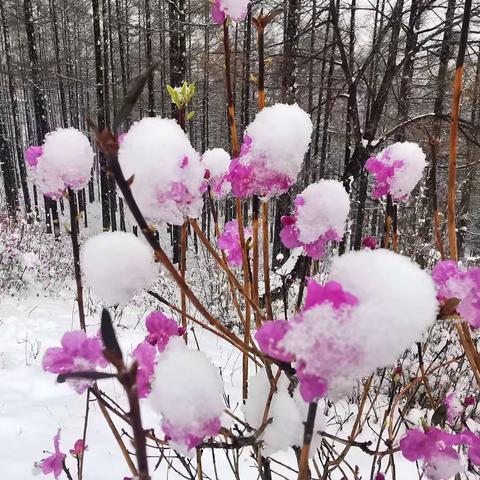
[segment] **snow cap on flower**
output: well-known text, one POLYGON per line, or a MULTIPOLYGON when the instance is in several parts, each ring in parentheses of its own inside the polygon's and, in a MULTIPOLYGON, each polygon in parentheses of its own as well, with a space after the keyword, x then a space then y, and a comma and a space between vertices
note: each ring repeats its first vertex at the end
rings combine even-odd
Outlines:
POLYGON ((294 359, 303 399, 309 402, 326 395, 332 398, 339 398, 349 391, 355 382, 378 368, 393 364, 405 349, 421 338, 422 333, 436 318, 437 305, 434 286, 430 277, 407 258, 389 251, 379 249, 351 252, 333 260, 329 280, 324 286, 311 279, 308 283, 304 309, 283 326, 279 322, 267 323, 256 333, 261 349, 271 356, 283 361, 294 359))
POLYGON ((74 128, 61 128, 46 135, 43 146, 30 146, 25 152, 25 158, 31 169, 35 183, 45 195, 55 200, 59 199, 67 188, 78 190, 84 188, 88 183, 93 164, 94 152, 87 137, 81 132, 74 128))
POLYGON ((208 178, 207 182, 213 192, 219 197, 221 197, 227 194, 231 191, 231 185, 226 179, 229 169, 231 158, 228 152, 221 148, 214 148, 205 152, 202 157, 202 163, 206 170, 208 178))
POLYGON ((61 430, 59 428, 57 432, 53 439, 54 443, 54 453, 45 459, 41 460, 40 465, 42 473, 46 475, 52 473, 57 480, 59 478, 63 470, 63 463, 66 455, 60 451, 60 445, 59 447, 61 430))
POLYGON ((156 348, 148 342, 142 342, 132 351, 132 356, 136 361, 138 365, 136 380, 137 387, 139 398, 144 398, 148 396, 151 391, 151 383, 153 379, 156 353, 156 348))
POLYGON ((307 255, 317 259, 324 255, 327 242, 334 240, 341 240, 344 232, 350 207, 349 196, 340 182, 333 180, 320 180, 319 182, 309 185, 301 194, 297 195, 295 202, 295 215, 282 217, 283 228, 280 233, 281 242, 288 248, 303 247, 307 255))
POLYGON ((181 225, 187 217, 196 218, 201 214, 203 202, 202 196, 206 187, 204 181, 205 169, 201 163, 199 154, 193 149, 187 136, 175 120, 165 119, 158 117, 148 117, 134 123, 127 133, 119 147, 119 162, 126 178, 134 177, 131 188, 137 202, 144 215, 151 219, 181 225))
POLYGON ((149 314, 145 321, 147 329, 149 333, 145 339, 149 344, 157 346, 159 352, 163 352, 168 344, 170 337, 183 335, 183 329, 178 326, 177 322, 163 314, 161 311, 156 311, 149 314))
POLYGON ((247 127, 240 156, 232 161, 228 178, 232 186, 233 194, 237 197, 245 197, 256 195, 267 198, 287 191, 295 182, 302 165, 304 156, 308 148, 312 131, 312 123, 309 115, 296 104, 290 105, 278 103, 259 112, 252 123, 247 127))
POLYGON ((222 399, 223 390, 220 376, 217 370, 202 352, 195 350, 189 350, 181 338, 171 338, 165 350, 158 358, 150 399, 153 407, 162 417, 162 429, 173 448, 183 454, 187 454, 207 437, 215 436, 221 427, 220 420, 224 407, 222 399))
POLYGON ((248 5, 251 0, 214 0, 212 4, 212 9, 211 11, 213 19, 216 24, 222 24, 228 15, 233 21, 240 21, 244 19, 247 13, 248 5))
MULTIPOLYGON (((82 371, 92 371, 97 369, 97 367, 106 367, 107 363, 102 354, 102 345, 98 337, 87 337, 86 333, 82 331, 71 331, 64 334, 61 340, 61 347, 54 347, 47 349, 43 358, 43 366, 44 370, 52 373, 61 374, 82 371)), ((92 380, 72 378, 66 381, 71 385, 78 394, 84 393, 87 388, 93 384, 92 380)))
POLYGON ((150 248, 141 240, 132 234, 123 232, 104 232, 89 239, 83 246, 81 252, 81 266, 86 285, 90 286, 95 294, 103 300, 107 305, 126 304, 138 293, 152 284, 158 271, 150 248))
MULTIPOLYGON (((282 375, 277 384, 277 388, 272 398, 268 415, 272 420, 264 430, 259 439, 261 440, 262 455, 268 456, 295 446, 303 445, 304 423, 307 417, 308 405, 301 397, 297 389, 291 397, 288 389, 289 383, 286 377, 282 375)), ((243 409, 247 423, 253 428, 258 429, 262 426, 265 407, 270 391, 270 384, 265 369, 261 369, 255 376, 249 379, 249 395, 243 409)), ((319 408, 315 420, 314 433, 309 454, 313 456, 323 437, 317 432, 325 430, 325 418, 319 408)))
MULTIPOLYGON (((230 265, 235 266, 241 266, 243 258, 241 249, 238 222, 237 220, 231 220, 225 224, 224 231, 219 237, 217 243, 219 248, 228 252, 227 260, 230 265)), ((244 228, 244 236, 245 240, 252 235, 252 230, 249 228, 244 228)))
POLYGON ((409 195, 421 178, 426 165, 425 158, 425 154, 418 144, 410 142, 397 142, 386 148, 376 157, 372 157, 368 159, 365 165, 366 169, 375 176, 376 183, 372 194, 373 198, 379 198, 391 193, 394 200, 405 200, 409 195))

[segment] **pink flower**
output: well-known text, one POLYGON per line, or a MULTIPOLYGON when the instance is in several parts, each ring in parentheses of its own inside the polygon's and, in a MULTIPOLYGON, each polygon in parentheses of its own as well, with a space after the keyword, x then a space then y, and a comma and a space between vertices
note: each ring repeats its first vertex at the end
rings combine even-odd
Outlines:
POLYGON ((308 403, 328 394, 330 382, 334 382, 348 374, 349 366, 354 365, 361 360, 362 353, 355 347, 330 334, 330 329, 341 329, 343 324, 349 322, 351 309, 355 308, 359 300, 353 295, 345 291, 338 282, 330 281, 323 286, 311 279, 307 282, 307 294, 304 309, 289 322, 279 321, 267 322, 257 331, 256 338, 262 350, 272 357, 282 361, 296 361, 295 365, 300 385, 300 392, 303 399, 308 403))
POLYGON ((223 24, 224 20, 225 21, 226 17, 225 13, 221 10, 221 5, 220 0, 215 0, 212 5, 211 12, 214 23, 219 24, 223 24))
POLYGON ((120 145, 125 139, 127 135, 127 133, 125 132, 121 133, 117 136, 117 143, 120 145))
POLYGON ((372 195, 375 200, 391 193, 391 182, 395 175, 396 171, 400 169, 403 165, 403 160, 394 161, 391 165, 389 161, 388 151, 386 150, 380 161, 377 157, 370 157, 367 161, 365 165, 366 170, 375 176, 376 183, 372 195))
POLYGON ((55 452, 50 456, 40 462, 41 469, 43 474, 47 475, 48 474, 53 473, 56 479, 60 476, 63 470, 63 465, 66 455, 60 451, 59 443, 61 430, 59 428, 57 432, 53 439, 54 443, 54 448, 55 452))
POLYGON ((369 248, 373 250, 377 247, 377 242, 374 236, 366 236, 363 241, 361 245, 365 248, 369 248))
POLYGON ((83 440, 84 439, 78 439, 75 443, 73 449, 70 449, 69 452, 71 455, 77 458, 81 457, 84 453, 84 451, 88 448, 85 444, 83 440))
POLYGON ((157 346, 159 352, 163 352, 168 344, 170 337, 175 336, 182 336, 184 333, 183 328, 181 331, 177 323, 172 319, 166 316, 160 311, 156 311, 149 314, 145 321, 147 329, 149 333, 145 339, 149 344, 157 346))
POLYGON ((467 271, 461 271, 453 260, 438 262, 432 272, 432 277, 437 287, 438 297, 441 302, 453 298, 458 298, 460 302, 457 307, 457 313, 474 328, 480 327, 480 268, 473 268, 467 271))
POLYGON ((132 355, 137 362, 138 366, 136 381, 139 398, 144 398, 148 396, 151 391, 151 384, 154 374, 156 350, 154 346, 149 343, 143 342, 136 347, 132 353, 132 355))
MULTIPOLYGON (((61 374, 75 372, 96 370, 97 367, 106 367, 107 363, 102 354, 102 346, 98 337, 89 337, 82 331, 73 331, 64 333, 61 342, 61 347, 54 347, 46 350, 43 360, 43 366, 44 370, 52 373, 61 374)), ((72 378, 67 380, 78 394, 82 394, 89 387, 93 384, 92 380, 72 378)))
MULTIPOLYGON (((466 438, 463 434, 456 435, 434 428, 430 428, 427 433, 419 429, 413 430, 409 430, 400 442, 400 448, 404 457, 410 461, 424 460, 424 470, 427 477, 433 480, 444 480, 449 479, 462 471, 462 467, 460 463, 458 454, 453 447, 465 443, 466 438)), ((473 443, 473 439, 468 440, 473 443)))
POLYGON ((34 167, 37 165, 39 157, 43 154, 43 150, 41 146, 31 146, 25 150, 24 154, 26 162, 32 167, 34 167))
POLYGON ((385 476, 380 472, 375 476, 375 480, 385 480, 385 476))
MULTIPOLYGON (((227 260, 230 265, 238 267, 242 265, 243 258, 237 220, 231 220, 225 224, 224 231, 219 237, 217 243, 219 248, 228 252, 227 260)), ((251 236, 252 232, 250 228, 244 228, 244 235, 245 239, 251 236)))
POLYGON ((169 441, 171 441, 180 445, 185 445, 188 450, 194 448, 202 442, 204 438, 217 435, 221 427, 221 423, 219 417, 215 417, 204 421, 194 429, 191 429, 172 424, 167 420, 162 420, 162 429, 169 441))
POLYGON ((308 279, 307 284, 307 293, 305 301, 304 310, 305 311, 315 306, 327 303, 329 303, 336 311, 344 307, 353 306, 358 305, 358 299, 353 295, 343 289, 340 283, 333 281, 329 281, 323 286, 321 285, 313 279, 308 279))
POLYGON ((289 329, 289 323, 283 320, 277 320, 275 321, 268 321, 262 324, 261 328, 256 332, 255 337, 259 345, 261 350, 271 357, 281 361, 288 362, 292 361, 292 355, 277 345, 282 340, 289 329))
POLYGON ((464 405, 465 407, 474 405, 476 403, 476 399, 475 396, 467 396, 464 401, 464 405))
POLYGON ((464 408, 462 404, 454 392, 450 392, 446 397, 444 402, 447 409, 447 417, 448 421, 452 426, 456 422, 457 418, 463 413, 464 408))

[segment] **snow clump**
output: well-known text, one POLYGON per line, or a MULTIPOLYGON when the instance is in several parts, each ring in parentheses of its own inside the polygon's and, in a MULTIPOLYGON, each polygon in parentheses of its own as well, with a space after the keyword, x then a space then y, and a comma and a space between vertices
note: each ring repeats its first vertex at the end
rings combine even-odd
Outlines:
POLYGON ((202 157, 202 163, 207 172, 208 184, 213 192, 219 197, 221 197, 227 194, 231 191, 231 186, 226 177, 228 173, 231 160, 231 158, 228 152, 221 148, 214 148, 205 152, 202 157))
POLYGON ((222 24, 228 15, 232 20, 239 22, 244 19, 247 13, 248 5, 251 0, 214 0, 212 6, 211 12, 214 23, 218 24, 222 24))
POLYGON ((152 284, 158 271, 150 248, 133 234, 122 232, 105 232, 91 238, 84 244, 81 250, 81 267, 86 285, 92 288, 93 292, 108 305, 126 304, 132 299, 134 295, 147 288, 152 284))

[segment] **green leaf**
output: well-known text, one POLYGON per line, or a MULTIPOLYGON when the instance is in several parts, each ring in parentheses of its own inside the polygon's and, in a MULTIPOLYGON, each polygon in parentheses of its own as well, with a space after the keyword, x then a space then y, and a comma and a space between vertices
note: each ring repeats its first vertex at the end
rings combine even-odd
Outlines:
POLYGON ((191 120, 194 116, 195 115, 195 111, 191 111, 189 112, 188 112, 185 118, 187 122, 188 121, 191 120))

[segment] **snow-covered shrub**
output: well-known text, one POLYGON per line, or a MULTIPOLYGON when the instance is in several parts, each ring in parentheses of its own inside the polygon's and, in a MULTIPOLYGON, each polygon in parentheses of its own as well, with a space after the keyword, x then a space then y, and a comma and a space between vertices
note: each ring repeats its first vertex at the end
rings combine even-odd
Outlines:
POLYGON ((96 295, 102 299, 108 305, 125 304, 129 302, 135 294, 149 287, 153 282, 158 271, 150 248, 133 234, 122 232, 104 232, 87 240, 81 250, 81 266, 86 285, 90 286, 96 295))
POLYGON ((232 186, 233 194, 237 197, 245 197, 256 195, 267 198, 284 192, 295 183, 301 168, 304 156, 308 148, 313 127, 309 115, 296 104, 288 105, 279 103, 263 109, 246 129, 240 156, 232 161, 228 178, 232 186))
POLYGON ((187 217, 196 218, 201 214, 203 203, 203 193, 206 189, 205 174, 205 169, 200 161, 200 156, 192 147, 186 135, 176 121, 157 117, 141 119, 132 125, 120 145, 118 158, 121 167, 126 178, 133 178, 131 188, 139 206, 145 216, 151 219, 181 225, 187 217))
POLYGON ((35 183, 45 195, 53 199, 59 199, 68 187, 75 191, 84 188, 88 183, 93 165, 94 153, 87 136, 75 128, 62 128, 47 134, 43 145, 30 147, 25 153, 25 158, 31 169, 35 183))
POLYGON ((205 438, 215 436, 221 427, 220 418, 223 412, 224 407, 222 399, 223 389, 219 373, 202 352, 188 349, 181 338, 172 338, 164 352, 160 354, 155 371, 155 377, 150 398, 154 408, 162 417, 162 429, 173 448, 186 455, 205 438))
POLYGON ((393 199, 398 201, 407 199, 409 195, 421 178, 426 165, 425 158, 425 154, 418 144, 410 142, 397 142, 386 148, 376 157, 372 157, 368 159, 365 165, 366 169, 375 176, 376 183, 372 194, 373 198, 379 198, 391 193, 393 199))
POLYGON ((322 180, 310 185, 295 198, 295 213, 291 216, 283 216, 281 220, 284 226, 280 233, 280 237, 284 245, 289 248, 303 247, 306 254, 314 259, 318 259, 324 255, 327 242, 341 240, 346 227, 346 223, 350 207, 349 196, 340 182, 333 180, 322 180))

